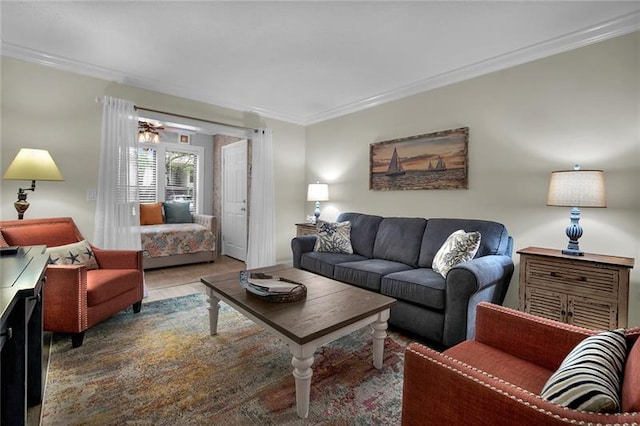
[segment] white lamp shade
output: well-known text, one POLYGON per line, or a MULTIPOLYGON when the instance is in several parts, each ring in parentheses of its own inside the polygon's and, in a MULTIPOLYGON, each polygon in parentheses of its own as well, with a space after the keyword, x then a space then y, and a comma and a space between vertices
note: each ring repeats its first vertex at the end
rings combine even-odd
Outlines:
POLYGON ((317 184, 309 184, 308 187, 307 197, 307 201, 328 201, 329 199, 328 188, 328 184, 315 183, 317 184))
POLYGON ((552 172, 550 181, 547 201, 547 205, 552 206, 575 207, 606 207, 605 192, 604 174, 602 170, 565 170, 552 172))
POLYGON ((3 179, 16 180, 49 181, 63 181, 64 179, 60 171, 51 156, 47 150, 23 148, 20 150, 3 175, 3 179))

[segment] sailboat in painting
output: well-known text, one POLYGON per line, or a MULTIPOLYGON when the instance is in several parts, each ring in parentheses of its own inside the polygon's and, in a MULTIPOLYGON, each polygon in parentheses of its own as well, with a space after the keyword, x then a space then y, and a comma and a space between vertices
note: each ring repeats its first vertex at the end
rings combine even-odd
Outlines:
POLYGON ((397 150, 394 146, 394 149, 391 160, 389 164, 388 171, 384 175, 391 177, 400 176, 406 174, 399 159, 397 154, 397 150))
POLYGON ((427 170, 430 171, 446 171, 447 169, 446 165, 442 157, 440 157, 439 155, 435 168, 431 162, 430 161, 427 170))

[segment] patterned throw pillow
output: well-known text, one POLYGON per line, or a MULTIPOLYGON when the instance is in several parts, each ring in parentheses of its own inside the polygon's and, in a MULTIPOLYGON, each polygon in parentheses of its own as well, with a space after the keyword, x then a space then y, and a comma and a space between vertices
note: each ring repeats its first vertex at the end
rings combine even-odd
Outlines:
POLYGON ((350 237, 351 224, 349 221, 343 222, 327 222, 318 220, 317 225, 317 239, 314 247, 314 251, 319 252, 345 253, 349 254, 353 253, 350 237))
POLYGON ((46 253, 49 254, 49 264, 54 265, 85 265, 89 269, 98 269, 98 264, 91 246, 84 239, 83 241, 62 246, 52 247, 46 249, 46 253))
POLYGON ((438 251, 435 256, 432 263, 432 269, 440 274, 445 278, 450 269, 460 263, 473 259, 479 248, 482 235, 478 232, 471 232, 467 233, 463 230, 457 230, 450 235, 438 251))
POLYGON ((548 380, 542 390, 541 397, 551 402, 568 408, 592 412, 619 412, 620 404, 621 373, 625 360, 627 346, 623 329, 610 331, 606 331, 587 338, 578 344, 565 358, 559 368, 548 380))

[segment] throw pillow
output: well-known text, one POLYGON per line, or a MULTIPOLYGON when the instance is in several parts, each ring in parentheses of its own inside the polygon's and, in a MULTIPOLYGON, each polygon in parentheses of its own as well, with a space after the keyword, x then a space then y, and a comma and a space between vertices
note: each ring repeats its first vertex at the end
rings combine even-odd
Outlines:
POLYGON ((166 219, 166 223, 192 223, 193 221, 191 213, 189 210, 189 203, 181 202, 170 202, 164 204, 165 215, 166 219))
POLYGON ((480 232, 471 232, 467 233, 463 230, 457 230, 450 235, 438 251, 435 256, 432 263, 432 269, 440 274, 445 278, 450 269, 460 263, 473 259, 480 245, 481 237, 480 232))
POLYGON ((327 222, 318 220, 317 225, 317 239, 314 247, 314 251, 319 252, 345 253, 349 254, 353 253, 350 237, 351 224, 349 221, 343 222, 327 222))
POLYGON ((149 225, 160 224, 164 223, 163 219, 162 210, 162 202, 155 203, 140 203, 140 225, 149 225))
POLYGON ((66 245, 46 248, 45 253, 49 254, 49 264, 54 265, 85 265, 87 269, 98 269, 98 264, 91 246, 84 240, 79 242, 66 245))
POLYGON ((559 368, 548 380, 544 386, 541 393, 542 398, 559 405, 572 409, 594 412, 617 412, 620 408, 620 396, 621 374, 625 359, 627 346, 623 329, 607 331, 588 337, 577 345, 565 358, 559 368))

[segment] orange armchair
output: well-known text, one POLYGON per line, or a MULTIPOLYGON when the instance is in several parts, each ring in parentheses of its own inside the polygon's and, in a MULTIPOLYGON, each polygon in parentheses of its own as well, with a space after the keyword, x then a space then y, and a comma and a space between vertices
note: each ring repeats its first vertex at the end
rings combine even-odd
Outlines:
MULTIPOLYGON (((89 328, 131 305, 135 314, 140 311, 143 297, 142 251, 128 250, 103 250, 90 245, 98 265, 98 269, 88 269, 83 265, 48 265, 46 272, 46 282, 43 289, 44 330, 53 332, 70 333, 74 349, 82 345, 85 331, 89 328)), ((49 248, 80 242, 84 239, 71 218, 50 218, 0 222, 0 246, 13 246, 45 245, 49 248)))
POLYGON ((402 412, 402 425, 450 425, 535 426, 576 424, 619 425, 640 425, 640 342, 636 342, 640 336, 640 328, 629 329, 625 332, 629 354, 623 372, 622 407, 625 412, 604 414, 587 412, 565 408, 543 399, 539 395, 545 383, 570 351, 585 338, 599 332, 538 317, 507 308, 483 302, 477 308, 475 340, 464 341, 441 353, 416 343, 409 345, 405 354, 402 412))

